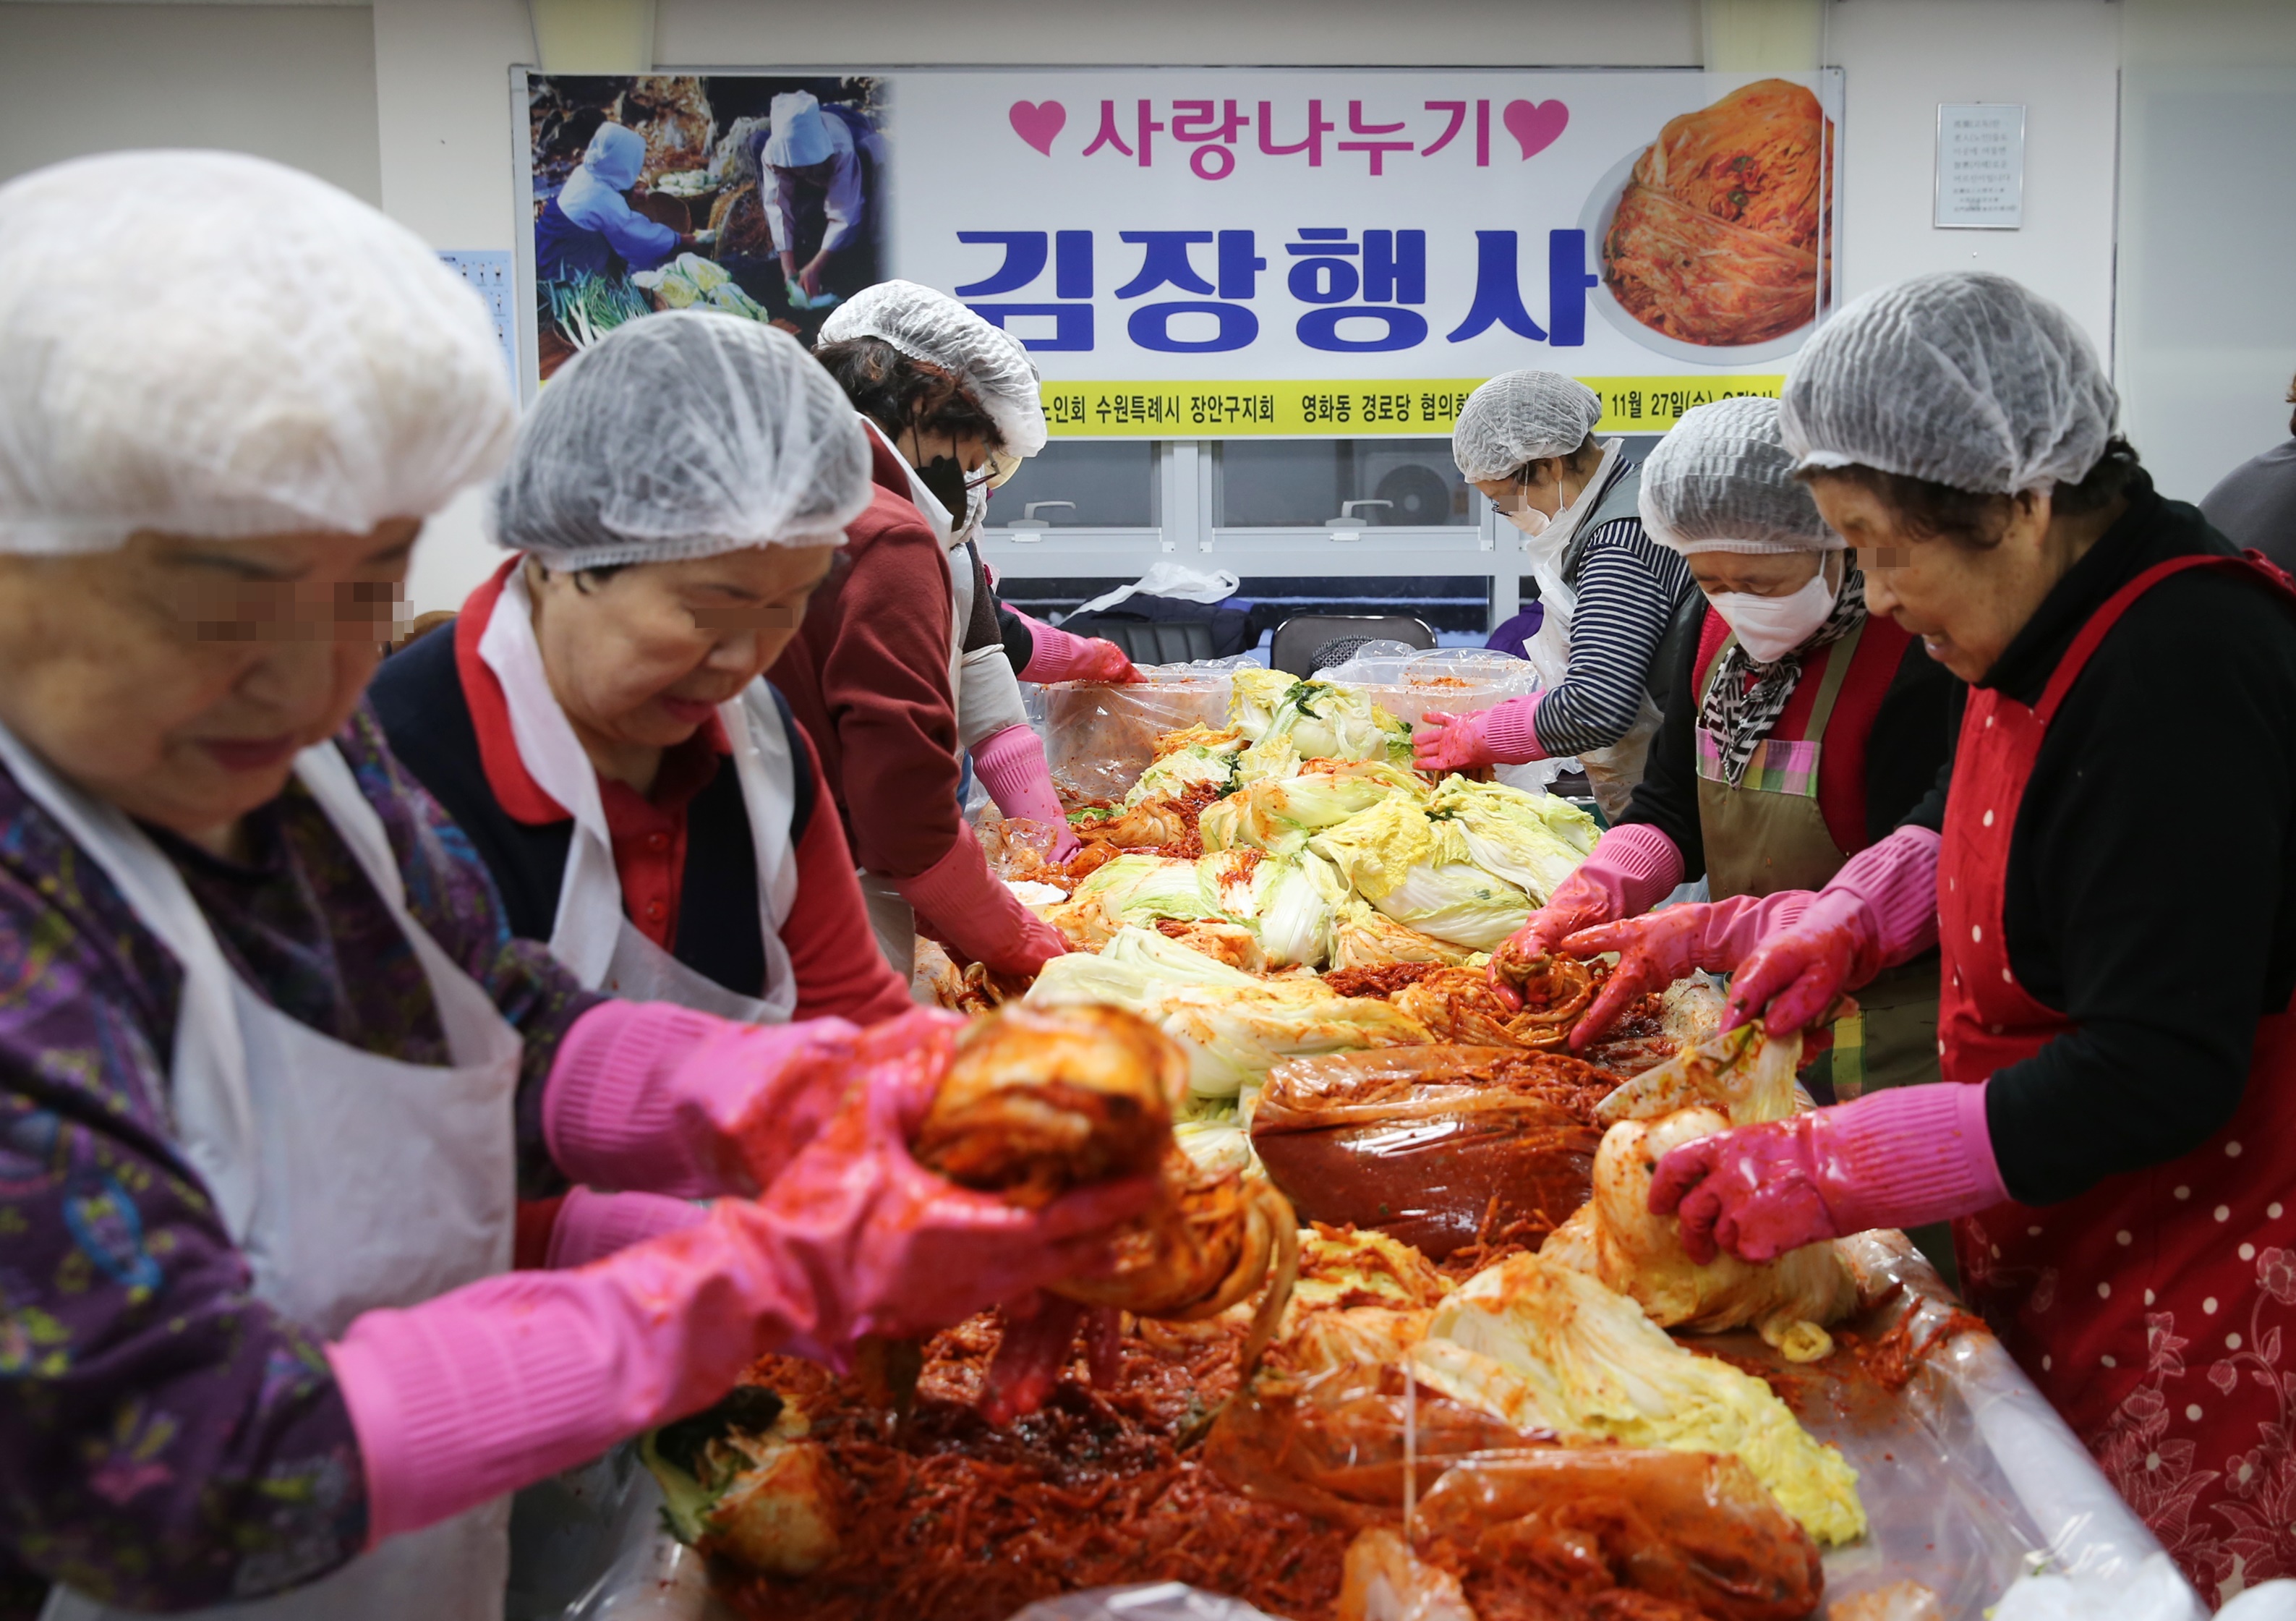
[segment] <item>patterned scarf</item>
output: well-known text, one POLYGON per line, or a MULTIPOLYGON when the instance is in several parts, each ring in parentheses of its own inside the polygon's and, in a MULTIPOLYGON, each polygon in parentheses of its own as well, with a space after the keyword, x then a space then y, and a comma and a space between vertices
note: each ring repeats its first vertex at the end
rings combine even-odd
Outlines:
POLYGON ((1862 571, 1850 563, 1831 614, 1816 633, 1799 647, 1769 664, 1755 661, 1740 642, 1730 645, 1705 692, 1700 716, 1701 724, 1714 734, 1726 780, 1734 787, 1740 786, 1753 752, 1767 737, 1796 688, 1805 655, 1843 638, 1862 625, 1866 617, 1862 571), (1750 673, 1755 678, 1750 686, 1744 678, 1750 673))

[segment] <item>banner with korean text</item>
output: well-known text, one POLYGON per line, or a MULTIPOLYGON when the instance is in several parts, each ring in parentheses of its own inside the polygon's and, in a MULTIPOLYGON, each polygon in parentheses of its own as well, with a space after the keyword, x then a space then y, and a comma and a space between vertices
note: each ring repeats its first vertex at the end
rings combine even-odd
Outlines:
POLYGON ((1046 69, 551 78, 522 72, 535 331, 538 378, 620 320, 696 303, 783 325, 808 340, 838 301, 872 282, 898 276, 947 291, 1024 341, 1041 370, 1054 435, 1183 438, 1447 433, 1464 394, 1496 373, 1531 366, 1579 375, 1604 396, 1603 432, 1661 431, 1690 407, 1732 393, 1776 393, 1784 367, 1831 303, 1841 82, 1835 71, 1786 78, 1653 70, 1046 69))

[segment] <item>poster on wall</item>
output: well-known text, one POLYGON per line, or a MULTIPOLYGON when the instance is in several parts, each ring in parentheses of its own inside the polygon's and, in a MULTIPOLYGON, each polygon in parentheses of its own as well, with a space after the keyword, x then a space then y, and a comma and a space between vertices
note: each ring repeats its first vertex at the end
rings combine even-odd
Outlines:
POLYGON ((1464 396, 1487 376, 1528 366, 1568 372, 1603 393, 1605 432, 1660 432, 1691 407, 1730 394, 1777 392, 1784 366, 1831 307, 1842 83, 1838 71, 1771 78, 1672 70, 1046 69, 571 77, 516 70, 515 82, 534 385, 613 325, 663 309, 701 306, 780 325, 809 342, 840 301, 895 276, 947 291, 1024 341, 1042 373, 1047 417, 1055 436, 1164 438, 1447 434, 1464 396))

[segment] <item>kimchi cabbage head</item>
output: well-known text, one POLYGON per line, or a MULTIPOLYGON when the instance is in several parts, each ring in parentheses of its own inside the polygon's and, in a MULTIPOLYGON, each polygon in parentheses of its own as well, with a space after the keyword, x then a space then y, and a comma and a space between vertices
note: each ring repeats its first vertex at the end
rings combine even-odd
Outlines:
POLYGON ((1179 800, 1192 790, 1210 787, 1224 794, 1235 784, 1236 757, 1244 746, 1241 738, 1217 745, 1193 744, 1171 752, 1150 764, 1125 795, 1122 803, 1129 809, 1148 800, 1179 800))
POLYGON ((1298 853, 1314 833, 1344 821, 1390 795, 1400 794, 1419 802, 1426 797, 1425 785, 1415 774, 1384 761, 1311 760, 1293 774, 1250 782, 1202 812, 1198 827, 1207 851, 1247 847, 1285 855, 1298 853))
POLYGON ((1167 918, 1186 921, 1218 919, 1222 916, 1217 904, 1206 896, 1195 862, 1136 852, 1119 856, 1102 865, 1079 884, 1070 898, 1071 905, 1090 902, 1105 917, 1115 924, 1148 925, 1167 918))
POLYGON ((1099 954, 1070 953, 1048 961, 1024 1000, 1034 1007, 1115 1006, 1146 1018, 1178 1041, 1190 1058, 1190 1090, 1203 1098, 1226 1098, 1260 1085, 1274 1065, 1290 1057, 1427 1041, 1425 1028, 1380 1000, 1345 998, 1311 975, 1264 979, 1227 967, 1149 930, 1124 929, 1099 954))
POLYGON ((1477 783, 1452 775, 1439 785, 1428 806, 1431 817, 1455 827, 1474 865, 1509 882, 1528 895, 1534 905, 1543 906, 1557 885, 1593 852, 1599 832, 1592 817, 1562 799, 1545 794, 1531 794, 1498 783, 1477 783))
POLYGON ((1398 795, 1314 836, 1308 848, 1333 863, 1357 893, 1391 919, 1434 938, 1476 950, 1492 950, 1524 923, 1535 906, 1527 892, 1476 863, 1464 833, 1454 818, 1434 819, 1421 806, 1398 795))
POLYGON ((1288 774, 1266 769, 1272 759, 1383 760, 1407 769, 1411 763, 1410 728, 1358 689, 1331 683, 1295 679, 1283 672, 1245 670, 1237 671, 1231 690, 1230 721, 1252 743, 1239 761, 1240 780, 1248 782, 1264 776, 1288 774))

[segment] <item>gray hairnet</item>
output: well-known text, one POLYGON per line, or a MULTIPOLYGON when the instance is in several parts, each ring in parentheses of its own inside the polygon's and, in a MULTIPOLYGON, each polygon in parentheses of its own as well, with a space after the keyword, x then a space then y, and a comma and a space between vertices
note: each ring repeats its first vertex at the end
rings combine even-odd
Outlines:
POLYGON ((1601 397, 1592 389, 1559 373, 1520 369, 1488 380, 1472 392, 1456 418, 1452 440, 1455 462, 1468 481, 1504 479, 1534 459, 1569 456, 1584 445, 1602 415, 1601 397))
POLYGON ((390 517, 425 517, 500 464, 516 419, 502 350, 480 300, 417 236, 370 206, 300 171, 239 153, 143 150, 79 159, 36 170, 0 188, 0 551, 55 553, 109 550, 142 529, 224 539, 319 530, 364 534, 390 517))
POLYGON ((692 558, 773 544, 834 544, 871 498, 870 456, 862 428, 841 389, 795 340, 772 327, 730 314, 687 309, 644 317, 618 326, 556 374, 521 427, 511 463, 493 491, 488 531, 496 543, 569 570, 692 558))
POLYGON ((1685 555, 1710 551, 1772 554, 1841 549, 1845 542, 1824 523, 1807 485, 1794 477, 1795 459, 1783 443, 1778 400, 1743 396, 1715 401, 1687 411, 1642 465, 1639 512, 1649 538, 1685 555))
POLYGON ((1019 339, 993 325, 955 299, 914 283, 894 279, 865 288, 833 312, 820 328, 819 342, 831 343, 866 337, 879 338, 908 358, 945 370, 995 424, 1007 452, 1023 457, 1035 456, 1046 441, 1037 371, 1019 339))
POLYGON ((1803 469, 1863 465, 1977 493, 2013 494, 2080 481, 2097 462, 2116 429, 2119 399, 2094 348, 2066 311, 2004 275, 1948 271, 1916 277, 1874 291, 1851 303, 1816 333, 1794 362, 1783 399, 1784 439, 1803 469))

